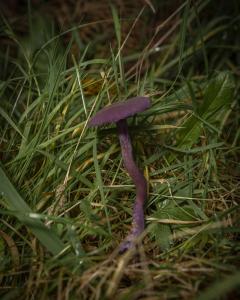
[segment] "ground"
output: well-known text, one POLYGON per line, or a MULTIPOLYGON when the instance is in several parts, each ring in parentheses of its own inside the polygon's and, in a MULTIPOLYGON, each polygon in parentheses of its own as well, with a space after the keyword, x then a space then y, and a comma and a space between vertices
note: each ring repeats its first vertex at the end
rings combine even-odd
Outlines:
POLYGON ((240 1, 205 1, 137 1, 135 5, 130 1, 80 1, 15 1, 1 2, 0 69, 0 159, 0 210, 1 214, 0 231, 0 299, 114 299, 230 299, 238 299, 240 281, 239 264, 239 176, 239 142, 240 138, 239 113, 239 58, 240 1), (135 192, 133 183, 122 163, 120 147, 115 126, 111 125, 100 128, 87 127, 90 117, 106 105, 140 95, 151 98, 151 107, 128 121, 136 163, 143 172, 148 184, 148 198, 145 204, 145 231, 137 242, 137 249, 119 255, 118 247, 130 230, 135 192))

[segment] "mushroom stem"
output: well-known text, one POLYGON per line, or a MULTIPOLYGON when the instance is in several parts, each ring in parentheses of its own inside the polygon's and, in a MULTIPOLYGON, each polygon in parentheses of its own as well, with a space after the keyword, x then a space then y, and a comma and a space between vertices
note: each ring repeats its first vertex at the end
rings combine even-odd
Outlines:
POLYGON ((134 204, 133 213, 132 227, 130 233, 124 241, 120 246, 120 252, 124 252, 134 246, 134 240, 141 234, 144 229, 144 203, 146 199, 147 195, 147 184, 146 180, 144 176, 138 168, 133 158, 131 140, 128 132, 127 121, 124 119, 117 122, 117 126, 121 148, 124 166, 131 177, 136 187, 136 199, 134 204))

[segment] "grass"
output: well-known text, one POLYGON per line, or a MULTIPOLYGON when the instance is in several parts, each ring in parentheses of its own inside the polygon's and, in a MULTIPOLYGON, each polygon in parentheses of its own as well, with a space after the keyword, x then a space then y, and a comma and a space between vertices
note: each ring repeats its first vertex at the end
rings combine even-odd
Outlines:
MULTIPOLYGON (((239 161, 239 78, 238 55, 239 5, 237 1, 228 4, 221 2, 213 12, 214 1, 197 1, 193 3, 186 1, 170 15, 141 49, 125 55, 123 50, 139 20, 154 12, 147 6, 139 12, 125 38, 121 36, 121 24, 126 20, 120 19, 118 8, 111 6, 113 20, 108 24, 114 28, 117 42, 116 47, 106 46, 105 57, 99 57, 90 43, 83 48, 76 35, 77 28, 85 28, 92 24, 83 24, 59 33, 42 15, 37 15, 35 23, 29 10, 30 33, 23 37, 16 35, 14 27, 2 15, 1 36, 8 41, 0 52, 1 77, 0 86, 1 103, 0 110, 0 153, 1 157, 0 180, 0 210, 1 214, 0 231, 0 299, 130 299, 237 299, 239 295, 239 161), (90 117, 105 105, 136 95, 149 95, 153 107, 129 121, 136 159, 148 182, 148 201, 146 205, 146 229, 136 257, 131 251, 119 256, 117 247, 129 231, 134 197, 134 186, 123 166, 115 126, 89 130, 87 123, 90 117), (62 37, 73 32, 67 47, 63 46, 62 37), (79 45, 79 53, 76 57, 72 50, 72 44, 79 45)), ((155 9, 161 8, 160 4, 155 3, 155 9)))

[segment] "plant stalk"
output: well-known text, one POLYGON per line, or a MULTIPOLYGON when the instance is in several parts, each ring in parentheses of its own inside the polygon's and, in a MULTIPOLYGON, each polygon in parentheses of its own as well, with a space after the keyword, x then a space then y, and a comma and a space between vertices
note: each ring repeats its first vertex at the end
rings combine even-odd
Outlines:
POLYGON ((117 122, 117 126, 121 148, 124 166, 131 177, 136 187, 136 199, 134 204, 133 213, 132 227, 130 233, 120 246, 120 253, 124 252, 134 246, 134 240, 143 232, 144 228, 144 204, 146 200, 147 196, 147 184, 146 180, 144 176, 137 166, 135 162, 133 157, 131 141, 128 130, 127 121, 124 119, 117 122))

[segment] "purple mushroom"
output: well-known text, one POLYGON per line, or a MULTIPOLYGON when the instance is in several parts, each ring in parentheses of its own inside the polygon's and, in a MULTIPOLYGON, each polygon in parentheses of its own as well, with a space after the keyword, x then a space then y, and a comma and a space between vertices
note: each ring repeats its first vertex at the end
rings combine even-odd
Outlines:
POLYGON ((144 228, 144 203, 147 197, 147 183, 145 178, 141 171, 138 168, 133 158, 131 141, 130 138, 126 119, 131 116, 143 111, 150 107, 150 99, 146 97, 135 97, 127 100, 127 101, 115 103, 102 109, 94 116, 90 120, 88 126, 97 126, 112 123, 116 123, 121 147, 122 154, 124 165, 127 171, 133 180, 136 187, 136 200, 134 204, 133 213, 132 227, 130 232, 126 239, 121 243, 120 248, 120 254, 133 247, 134 247, 134 240, 143 232, 144 228))

